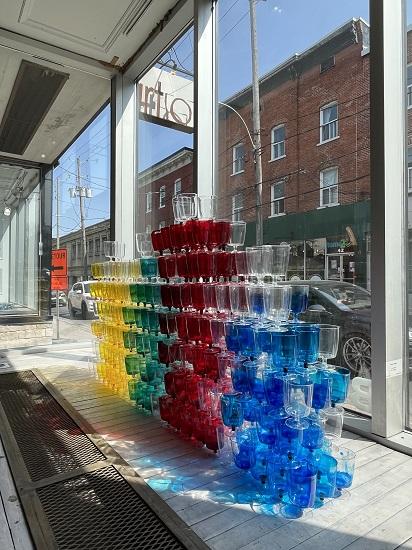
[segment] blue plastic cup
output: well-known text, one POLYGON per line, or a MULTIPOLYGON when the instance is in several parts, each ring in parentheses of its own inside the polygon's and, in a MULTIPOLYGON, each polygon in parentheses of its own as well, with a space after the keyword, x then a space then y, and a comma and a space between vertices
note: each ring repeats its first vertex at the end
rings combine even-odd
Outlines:
POLYGON ((312 403, 312 407, 316 410, 319 410, 329 406, 331 396, 332 376, 330 372, 322 369, 318 369, 316 373, 314 380, 312 403))
POLYGON ((288 494, 292 504, 302 509, 312 507, 315 501, 316 493, 317 469, 314 465, 305 462, 297 468, 288 469, 288 494))
POLYGON ((272 345, 271 332, 269 327, 259 326, 254 328, 254 332, 255 352, 257 356, 261 353, 268 353, 268 354, 272 352, 272 345))
POLYGON ((231 375, 233 388, 237 391, 243 393, 249 393, 249 380, 246 367, 245 366, 246 358, 242 356, 238 356, 233 359, 231 366, 231 375))
POLYGON ((301 323, 303 324, 293 324, 292 329, 297 335, 297 358, 300 363, 314 363, 318 360, 319 337, 319 328, 317 325, 301 323))
POLYGON ((297 363, 297 336, 294 331, 284 330, 273 330, 271 334, 272 346, 272 362, 274 366, 280 369, 290 370, 296 367, 297 363))
POLYGON ((337 476, 337 460, 333 457, 327 454, 322 454, 321 459, 316 463, 317 471, 317 491, 316 489, 317 498, 322 502, 326 498, 330 498, 335 497, 337 476))
POLYGON ((251 323, 238 323, 237 326, 238 341, 239 349, 243 354, 251 356, 255 354, 255 338, 253 326, 251 323))
POLYGON ((250 430, 242 430, 231 435, 230 440, 234 462, 237 467, 243 470, 248 470, 253 466, 256 460, 255 450, 257 444, 256 437, 252 434, 250 430))
POLYGON ((238 335, 238 324, 232 321, 225 322, 225 336, 226 346, 228 350, 237 353, 240 351, 240 347, 238 335))
POLYGON ((332 377, 331 400, 332 405, 340 403, 344 403, 347 397, 349 389, 350 379, 350 373, 349 369, 342 367, 337 367, 334 369, 329 371, 332 377))
POLYGON ((234 392, 232 393, 222 394, 221 399, 221 412, 223 423, 227 426, 234 430, 242 425, 244 420, 243 413, 242 404, 240 400, 241 394, 238 392, 234 392))
POLYGON ((284 406, 284 376, 282 372, 278 370, 272 369, 265 369, 263 372, 263 379, 264 389, 266 400, 270 405, 276 408, 280 408, 284 406))
POLYGON ((249 390, 252 396, 256 398, 260 402, 264 401, 265 397, 264 387, 263 382, 263 375, 264 369, 255 361, 246 361, 244 364, 246 370, 249 383, 249 390))

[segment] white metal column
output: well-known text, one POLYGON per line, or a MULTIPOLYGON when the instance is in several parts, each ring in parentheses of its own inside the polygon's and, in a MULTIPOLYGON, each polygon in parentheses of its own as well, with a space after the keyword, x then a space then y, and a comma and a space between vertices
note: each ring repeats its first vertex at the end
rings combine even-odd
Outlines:
POLYGON ((216 58, 217 40, 217 12, 215 0, 195 0, 195 31, 194 35, 195 65, 194 104, 195 140, 195 151, 196 155, 195 168, 195 180, 197 184, 197 192, 201 195, 212 195, 217 183, 216 155, 217 141, 217 62, 216 58))
POLYGON ((135 248, 136 185, 136 133, 137 129, 136 118, 136 88, 133 80, 123 75, 115 75, 112 84, 112 108, 114 112, 112 118, 112 129, 111 138, 115 140, 112 155, 112 163, 114 162, 112 169, 112 182, 111 189, 112 197, 111 204, 114 209, 114 239, 126 243, 126 258, 134 258, 135 248))
POLYGON ((403 386, 406 370, 405 352, 406 332, 405 314, 406 310, 406 279, 404 241, 406 236, 405 203, 405 145, 406 141, 405 126, 405 22, 404 18, 405 8, 403 0, 370 0, 371 28, 371 52, 370 57, 371 77, 371 252, 372 330, 372 432, 383 437, 393 436, 404 428, 403 386))

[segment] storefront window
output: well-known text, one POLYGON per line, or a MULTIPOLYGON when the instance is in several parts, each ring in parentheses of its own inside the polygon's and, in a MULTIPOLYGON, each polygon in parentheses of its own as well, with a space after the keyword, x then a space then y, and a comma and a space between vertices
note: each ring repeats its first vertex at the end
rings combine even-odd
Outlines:
POLYGON ((257 24, 257 55, 259 82, 260 148, 255 147, 256 133, 253 122, 252 59, 249 1, 219 0, 218 98, 219 102, 218 195, 219 216, 247 222, 246 246, 256 244, 258 191, 256 166, 260 161, 262 169, 262 192, 263 244, 291 243, 291 253, 287 278, 295 284, 308 284, 310 289, 310 307, 304 319, 340 325, 339 355, 331 362, 349 368, 352 379, 363 378, 362 389, 367 395, 359 396, 357 381, 349 401, 351 407, 370 414, 371 343, 370 248, 369 244, 371 184, 370 180, 369 81, 369 1, 355 0, 332 5, 325 0, 314 2, 278 2, 275 10, 271 2, 254 2, 257 24), (328 18, 318 18, 315 13, 328 12, 328 18))
POLYGON ((38 169, 21 167, 8 164, 0 164, 0 189, 2 209, 0 213, 0 316, 15 315, 29 315, 38 314, 39 308, 39 248, 41 240, 40 225, 40 173, 38 169))
POLYGON ((137 232, 149 232, 160 227, 173 223, 172 197, 177 193, 193 192, 193 134, 194 130, 193 87, 193 28, 189 28, 179 39, 140 79, 136 84, 138 101, 138 169, 137 184, 138 188, 137 199, 138 203, 137 232))

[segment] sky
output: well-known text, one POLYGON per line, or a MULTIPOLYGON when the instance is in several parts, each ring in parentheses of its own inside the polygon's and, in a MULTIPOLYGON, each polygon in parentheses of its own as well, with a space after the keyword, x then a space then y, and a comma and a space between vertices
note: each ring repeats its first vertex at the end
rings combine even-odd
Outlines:
MULTIPOLYGON (((258 0, 256 5, 257 23, 259 75, 263 75, 294 54, 303 51, 353 17, 361 17, 369 22, 369 0, 258 0)), ((61 212, 61 235, 79 228, 78 199, 70 199, 68 188, 75 186, 76 157, 80 157, 83 183, 93 188, 93 199, 86 199, 87 226, 109 217, 109 111, 107 107, 63 156, 60 160, 61 167, 56 170, 54 176, 60 176, 62 205, 61 212)), ((250 25, 249 16, 249 0, 219 0, 218 98, 223 101, 246 86, 250 85, 251 79, 250 25)), ((139 169, 143 170, 184 146, 193 147, 193 136, 188 134, 139 120, 139 169)), ((164 63, 177 65, 177 75, 182 76, 179 68, 193 73, 193 29, 189 29, 161 59, 164 63)), ((412 0, 407 0, 408 22, 412 22, 412 0)), ((54 219, 54 234, 56 230, 56 219, 54 219)))

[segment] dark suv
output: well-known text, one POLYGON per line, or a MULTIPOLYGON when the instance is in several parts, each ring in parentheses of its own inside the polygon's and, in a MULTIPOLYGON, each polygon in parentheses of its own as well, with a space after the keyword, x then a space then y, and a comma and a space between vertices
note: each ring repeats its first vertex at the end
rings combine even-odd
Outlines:
POLYGON ((309 302, 307 311, 299 316, 301 320, 318 323, 335 324, 340 326, 340 342, 338 356, 336 362, 350 369, 352 376, 371 378, 371 297, 370 292, 354 284, 337 281, 312 281, 287 282, 286 284, 304 284, 309 286, 309 302))

